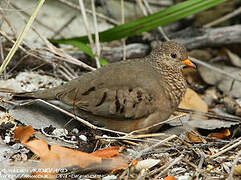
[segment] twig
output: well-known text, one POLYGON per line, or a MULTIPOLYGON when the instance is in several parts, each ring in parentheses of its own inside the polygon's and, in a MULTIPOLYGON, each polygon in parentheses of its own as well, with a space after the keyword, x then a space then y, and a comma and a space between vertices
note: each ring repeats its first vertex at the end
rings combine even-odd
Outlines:
POLYGON ((71 79, 77 78, 69 72, 69 70, 62 65, 61 65, 58 67, 64 71, 61 73, 66 74, 65 76, 68 81, 73 80, 71 79))
POLYGON ((222 23, 222 22, 227 20, 240 14, 241 12, 241 7, 239 7, 239 8, 232 12, 226 15, 221 17, 221 18, 218 19, 203 26, 204 28, 208 28, 212 26, 214 26, 218 24, 222 23))
MULTIPOLYGON (((121 20, 122 18, 121 23, 124 24, 125 22, 125 13, 124 0, 121 0, 121 20)), ((124 38, 122 39, 123 51, 123 60, 126 60, 126 39, 124 38)))
MULTIPOLYGON (((43 60, 43 59, 35 54, 32 53, 24 48, 20 45, 19 47, 22 51, 28 55, 29 55, 38 59, 43 60)), ((9 41, 14 44, 16 42, 10 38, 5 32, 0 30, 0 34, 3 36, 9 41)))
MULTIPOLYGON (((2 64, 4 60, 4 56, 3 47, 2 39, 0 36, 0 63, 2 64)), ((3 76, 3 78, 6 78, 6 69, 4 69, 3 76)), ((1 28, 1 27, 0 26, 0 28, 1 28)))
POLYGON ((65 23, 57 30, 51 38, 53 39, 54 38, 58 35, 67 27, 75 20, 77 16, 75 15, 73 16, 65 23))
POLYGON ((177 137, 176 135, 173 135, 169 137, 163 140, 162 140, 159 142, 143 150, 138 153, 134 159, 138 159, 139 158, 144 154, 148 153, 148 152, 153 150, 155 148, 166 142, 167 142, 177 137))
POLYGON ((184 156, 183 154, 181 155, 169 164, 168 167, 167 167, 160 173, 156 176, 155 175, 155 179, 159 179, 160 177, 161 176, 165 174, 165 172, 166 174, 168 170, 173 166, 179 162, 184 156))
POLYGON ((206 67, 219 73, 227 76, 233 79, 241 82, 241 78, 239 79, 233 75, 223 70, 213 66, 205 62, 204 62, 192 57, 189 57, 192 62, 193 60, 193 62, 206 67))
POLYGON ((59 107, 43 100, 41 99, 37 99, 37 100, 46 104, 50 106, 51 107, 55 108, 55 109, 60 111, 61 112, 62 112, 71 117, 79 121, 88 127, 92 129, 105 131, 119 134, 123 135, 127 135, 127 133, 116 131, 108 129, 98 127, 92 124, 87 121, 86 121, 79 117, 59 107))
POLYGON ((115 19, 115 18, 112 14, 112 13, 109 8, 107 3, 106 2, 108 1, 104 0, 100 0, 101 5, 106 12, 107 16, 113 18, 111 19, 115 19))
POLYGON ((234 169, 238 161, 240 156, 241 156, 241 152, 240 150, 236 156, 235 156, 232 166, 231 171, 229 175, 228 180, 233 180, 233 177, 234 169))
POLYGON ((138 175, 136 179, 137 180, 145 180, 145 178, 147 174, 147 169, 142 169, 138 175))
POLYGON ((224 116, 208 112, 208 113, 197 111, 189 109, 177 108, 176 110, 180 112, 190 113, 193 114, 197 114, 208 117, 219 119, 227 121, 237 122, 241 122, 241 118, 237 116, 231 117, 224 116))
POLYGON ((143 138, 150 138, 147 140, 141 140, 141 141, 151 142, 149 141, 158 142, 159 142, 159 140, 151 138, 149 137, 157 137, 164 136, 168 136, 167 134, 163 133, 154 133, 152 134, 146 134, 132 135, 128 136, 130 135, 119 137, 114 137, 104 136, 106 137, 100 136, 96 136, 97 138, 102 139, 111 139, 126 140, 135 140, 139 141, 143 138))
POLYGON ((66 53, 61 49, 57 48, 52 44, 45 38, 44 39, 44 40, 48 47, 51 52, 61 57, 58 57, 58 59, 61 59, 72 64, 74 64, 84 68, 91 71, 95 70, 96 69, 92 67, 74 58, 66 53))
MULTIPOLYGON (((115 25, 119 25, 119 22, 111 18, 99 13, 96 13, 96 15, 100 18, 104 19, 105 20, 111 24, 115 25)), ((81 10, 80 7, 79 7, 73 3, 69 2, 71 1, 63 0, 57 0, 64 4, 72 8, 79 10, 81 10)), ((88 9, 86 9, 86 11, 87 13, 92 14, 92 11, 88 9)))
POLYGON ((146 8, 145 8, 143 3, 142 0, 136 0, 139 5, 139 6, 141 9, 144 15, 147 16, 148 14, 146 8))
POLYGON ((137 141, 149 143, 152 142, 152 143, 156 143, 157 141, 160 142, 157 140, 153 139, 149 140, 151 139, 146 140, 134 138, 128 137, 123 136, 125 137, 116 137, 102 136, 97 136, 96 134, 95 138, 98 139, 103 139, 118 140, 122 140, 137 141))
MULTIPOLYGON (((31 15, 21 9, 16 5, 10 2, 11 6, 18 10, 18 12, 22 13, 24 16, 28 17, 32 16, 31 15)), ((39 20, 36 18, 35 21, 37 23, 43 27, 53 32, 56 32, 54 31, 56 30, 51 27, 43 23, 39 20)))
MULTIPOLYGON (((82 17, 83 15, 83 20, 85 27, 88 37, 92 51, 96 58, 96 54, 95 51, 96 53, 96 48, 93 40, 92 35, 90 31, 90 27, 88 22, 85 10, 85 6, 84 5, 83 0, 79 0, 79 4, 81 9, 82 17)), ((97 66, 97 68, 99 64, 100 67, 100 65, 99 63, 98 65, 98 61, 95 57, 97 66)))
POLYGON ((241 141, 238 142, 228 147, 227 148, 220 151, 215 154, 212 155, 208 158, 213 159, 226 152, 240 145, 241 143, 241 141))
POLYGON ((216 47, 222 47, 225 45, 236 44, 240 44, 241 42, 241 37, 240 39, 241 33, 241 25, 237 24, 239 25, 235 25, 223 27, 202 29, 192 28, 190 27, 185 29, 181 31, 176 32, 169 35, 170 39, 174 40, 181 43, 185 45, 186 48, 190 50, 193 49, 199 48, 216 47))
POLYGON ((101 51, 100 48, 99 36, 98 27, 96 16, 95 5, 95 0, 91 0, 92 9, 93 15, 94 26, 95 32, 95 52, 93 52, 95 57, 96 63, 97 68, 100 68, 101 67, 99 58, 100 58, 101 51))
MULTIPOLYGON (((2 16, 2 17, 9 27, 15 38, 16 36, 17 38, 17 34, 15 30, 11 25, 11 24, 5 15, 7 14, 5 13, 4 12, 0 7, 0 13, 2 16)), ((1 29, 1 28, 0 27, 0 29, 1 29)))
POLYGON ((186 114, 184 114, 170 118, 166 120, 152 125, 145 128, 139 129, 131 132, 130 134, 141 133, 142 132, 146 132, 153 128, 157 127, 165 123, 172 121, 176 119, 178 119, 182 117, 186 116, 186 114))
POLYGON ((196 180, 200 179, 199 178, 200 171, 204 162, 205 158, 205 156, 204 152, 202 152, 199 150, 198 150, 201 157, 201 158, 197 167, 198 172, 196 172, 195 176, 196 174, 196 180))
MULTIPOLYGON (((131 59, 141 57, 143 57, 147 55, 150 49, 149 45, 140 43, 136 43, 132 44, 127 44, 126 47, 126 57, 127 59, 131 59)), ((101 52, 101 56, 107 60, 112 63, 113 62, 119 61, 123 59, 123 46, 118 46, 120 47, 107 48, 103 48, 101 52)), ((88 57, 83 51, 77 50, 79 51, 69 51, 68 53, 72 56, 78 59, 87 59, 88 57)))
POLYGON ((15 53, 20 45, 25 35, 29 29, 32 24, 34 20, 37 15, 38 12, 42 6, 45 1, 46 0, 40 0, 37 4, 37 5, 33 13, 28 22, 21 33, 18 37, 15 43, 8 54, 6 58, 2 64, 0 68, 0 75, 6 67, 10 61, 12 57, 15 53))
MULTIPOLYGON (((154 1, 149 0, 149 4, 156 6, 163 7, 167 7, 173 5, 173 2, 169 0, 164 0, 158 1, 154 0, 154 1)), ((128 2, 133 3, 137 2, 135 1, 137 0, 128 0, 128 2)))
MULTIPOLYGON (((51 51, 51 53, 56 54, 61 57, 56 57, 56 58, 67 62, 73 64, 77 65, 84 68, 85 69, 89 70, 91 71, 96 69, 92 67, 72 57, 64 52, 60 49, 59 49, 54 46, 44 37, 32 26, 31 29, 32 27, 32 29, 42 40, 47 45, 51 51), (61 58, 62 57, 64 58, 61 58)), ((36 57, 36 55, 34 54, 30 54, 31 56, 36 57)), ((20 14, 19 12, 20 16, 21 18, 22 16, 21 12, 20 14)), ((42 60, 45 58, 38 58, 42 60)), ((23 51, 28 54, 30 53, 23 51)), ((49 62, 48 62, 49 64, 51 63, 49 62)))
MULTIPOLYGON (((164 31, 162 27, 159 27, 157 28, 159 32, 163 37, 166 41, 170 41, 170 40, 164 31)), ((151 9, 147 0, 143 0, 143 1, 148 13, 151 14, 153 13, 152 9, 151 9)))
POLYGON ((237 142, 241 141, 241 137, 240 137, 236 139, 231 142, 230 142, 224 146, 219 149, 220 151, 224 149, 225 149, 231 145, 229 144, 233 144, 237 142))

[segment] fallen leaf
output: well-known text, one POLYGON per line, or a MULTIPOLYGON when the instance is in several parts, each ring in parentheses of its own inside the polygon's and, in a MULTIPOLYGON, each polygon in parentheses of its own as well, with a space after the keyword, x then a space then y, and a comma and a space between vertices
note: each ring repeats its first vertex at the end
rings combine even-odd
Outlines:
POLYGON ((241 164, 239 165, 238 165, 234 167, 234 171, 233 174, 236 175, 241 175, 241 164))
POLYGON ((163 179, 165 180, 178 180, 174 177, 172 176, 168 176, 163 179))
POLYGON ((40 157, 39 168, 47 168, 51 167, 53 172, 42 172, 38 173, 37 171, 34 175, 39 175, 51 177, 57 175, 55 169, 74 166, 78 166, 81 168, 86 168, 89 170, 101 169, 104 170, 114 170, 114 171, 127 168, 129 165, 127 162, 129 161, 128 157, 121 155, 119 151, 119 147, 110 147, 101 149, 89 154, 89 153, 79 151, 53 144, 49 146, 46 141, 39 139, 28 140, 33 135, 34 131, 31 126, 25 127, 19 126, 15 131, 14 137, 17 139, 34 153, 40 157))
POLYGON ((220 139, 227 139, 229 135, 230 137, 231 133, 230 133, 229 129, 223 129, 225 130, 221 130, 220 132, 211 133, 207 136, 210 137, 214 137, 220 139))
POLYGON ((90 154, 95 156, 97 157, 106 158, 111 158, 115 156, 120 156, 119 147, 115 146, 116 147, 109 147, 101 149, 98 150, 90 154))
POLYGON ((33 130, 32 126, 22 127, 24 126, 19 126, 19 127, 15 129, 14 134, 14 138, 18 140, 22 143, 26 143, 31 136, 32 136, 34 132, 34 128, 33 130))
POLYGON ((202 100, 202 99, 196 92, 189 88, 187 88, 186 92, 180 104, 179 103, 179 108, 188 109, 204 112, 207 112, 208 111, 208 107, 204 100, 202 100))
MULTIPOLYGON (((199 137, 194 134, 190 132, 188 132, 187 134, 186 132, 185 139, 187 142, 195 143, 199 143, 203 142, 199 137)), ((200 135, 200 133, 199 132, 195 130, 196 133, 200 135)))

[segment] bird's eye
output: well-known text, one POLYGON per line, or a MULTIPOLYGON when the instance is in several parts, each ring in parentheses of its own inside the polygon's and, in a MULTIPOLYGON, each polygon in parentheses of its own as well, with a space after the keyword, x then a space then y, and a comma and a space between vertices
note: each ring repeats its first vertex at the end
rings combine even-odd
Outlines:
POLYGON ((175 53, 171 53, 171 57, 174 58, 178 57, 177 56, 177 54, 175 53))

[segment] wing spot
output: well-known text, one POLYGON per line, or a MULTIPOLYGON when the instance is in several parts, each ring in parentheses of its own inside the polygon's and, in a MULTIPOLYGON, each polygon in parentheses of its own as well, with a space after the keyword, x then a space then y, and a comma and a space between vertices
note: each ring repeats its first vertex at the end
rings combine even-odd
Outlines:
POLYGON ((142 99, 142 93, 139 89, 137 92, 137 97, 138 101, 141 101, 142 99))
POLYGON ((120 103, 118 99, 117 98, 115 102, 116 108, 116 112, 118 112, 120 108, 120 103))
POLYGON ((132 107, 135 108, 137 103, 133 103, 132 107))
POLYGON ((107 92, 104 92, 103 96, 101 100, 96 106, 96 107, 102 105, 105 101, 107 96, 107 92))
POLYGON ((81 94, 84 95, 88 95, 93 91, 95 90, 95 87, 92 87, 90 88, 86 91, 83 93, 81 94))
POLYGON ((124 112, 124 108, 126 107, 122 106, 121 110, 120 108, 120 113, 123 113, 124 112))

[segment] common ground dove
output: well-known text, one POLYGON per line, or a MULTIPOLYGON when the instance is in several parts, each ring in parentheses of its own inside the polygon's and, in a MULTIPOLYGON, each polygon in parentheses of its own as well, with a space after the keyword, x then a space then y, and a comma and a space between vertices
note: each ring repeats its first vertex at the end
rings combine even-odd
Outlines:
POLYGON ((183 66, 195 66, 188 58, 186 49, 181 45, 175 42, 170 41, 162 43, 159 47, 155 49, 147 56, 143 58, 123 61, 117 63, 113 63, 91 72, 85 74, 60 86, 49 89, 23 93, 18 93, 13 96, 17 97, 29 97, 50 100, 56 99, 74 107, 78 110, 77 115, 89 121, 98 123, 106 128, 125 132, 129 132, 152 125, 165 120, 175 111, 186 90, 186 84, 182 72, 183 66))

